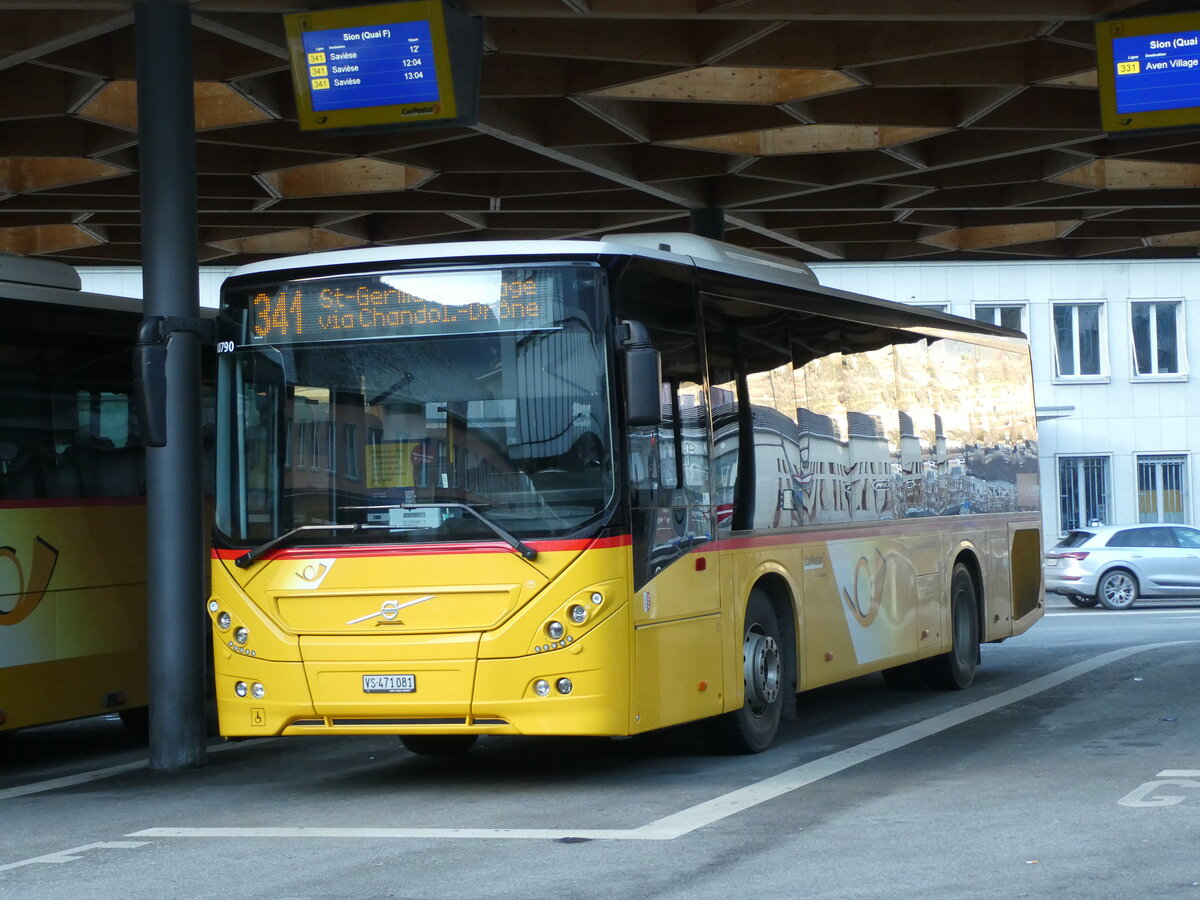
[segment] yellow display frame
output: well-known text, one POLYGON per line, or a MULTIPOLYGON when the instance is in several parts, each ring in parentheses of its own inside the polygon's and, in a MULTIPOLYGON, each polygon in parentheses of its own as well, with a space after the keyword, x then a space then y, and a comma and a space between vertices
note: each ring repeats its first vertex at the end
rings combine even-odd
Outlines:
POLYGON ((285 15, 284 19, 300 130, 309 131, 366 128, 394 125, 451 121, 460 117, 446 24, 445 6, 442 0, 401 0, 397 2, 349 8, 312 11, 285 15), (430 31, 439 96, 436 102, 420 102, 314 111, 308 62, 303 43, 303 33, 339 29, 354 29, 428 20, 430 31))
POLYGON ((1116 82, 1116 69, 1112 44, 1115 39, 1163 34, 1184 31, 1200 31, 1200 13, 1192 12, 1165 15, 1101 21, 1095 24, 1095 33, 1101 124, 1104 131, 1112 133, 1135 133, 1147 130, 1196 127, 1200 126, 1200 105, 1134 113, 1119 113, 1117 109, 1116 82))

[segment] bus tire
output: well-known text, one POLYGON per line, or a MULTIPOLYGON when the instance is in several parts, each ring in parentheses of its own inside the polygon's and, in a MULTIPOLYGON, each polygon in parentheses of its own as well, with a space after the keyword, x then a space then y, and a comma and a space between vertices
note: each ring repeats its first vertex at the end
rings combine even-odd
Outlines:
POLYGON ((415 754, 422 755, 455 755, 467 752, 476 742, 478 735, 472 734, 453 734, 449 735, 406 735, 400 736, 400 741, 406 749, 415 754))
POLYGON ((956 563, 952 573, 950 593, 951 607, 951 651, 928 660, 927 674, 930 684, 934 687, 949 690, 961 690, 969 687, 974 678, 979 657, 979 636, 977 600, 974 580, 964 564, 956 563))
POLYGON ((783 654, 787 652, 777 617, 766 593, 757 587, 751 592, 747 605, 743 629, 743 655, 744 701, 740 709, 705 720, 703 726, 705 738, 714 751, 729 754, 749 754, 761 752, 769 747, 777 732, 784 703, 785 684, 783 654))

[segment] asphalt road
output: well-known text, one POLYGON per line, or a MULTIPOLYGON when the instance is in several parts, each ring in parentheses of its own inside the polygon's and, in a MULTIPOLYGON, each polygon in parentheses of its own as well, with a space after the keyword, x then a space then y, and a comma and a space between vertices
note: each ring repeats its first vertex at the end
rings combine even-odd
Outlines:
POLYGON ((119 723, 102 719, 0 736, 0 897, 85 897, 584 897, 727 898, 747 895, 850 898, 959 897, 1198 897, 1200 889, 1200 603, 1139 604, 1131 611, 1078 610, 1052 597, 1046 618, 1026 635, 983 650, 984 664, 969 691, 891 693, 876 675, 802 695, 800 715, 766 754, 735 758, 711 756, 692 727, 629 740, 484 738, 466 757, 416 758, 384 738, 297 738, 214 745, 207 768, 179 774, 153 774, 119 723))

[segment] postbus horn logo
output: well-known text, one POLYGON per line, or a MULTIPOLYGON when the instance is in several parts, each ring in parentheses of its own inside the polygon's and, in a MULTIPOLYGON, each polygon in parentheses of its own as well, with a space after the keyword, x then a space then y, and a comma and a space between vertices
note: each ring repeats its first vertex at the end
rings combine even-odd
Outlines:
POLYGON ((16 594, 0 594, 0 626, 15 625, 27 618, 42 601, 56 565, 59 551, 40 537, 35 537, 32 558, 27 580, 25 572, 15 549, 9 546, 0 546, 0 560, 6 560, 16 569, 16 594))
POLYGON ((843 588, 843 601, 862 627, 869 627, 877 616, 882 605, 886 570, 886 559, 877 549, 875 555, 875 564, 873 576, 869 569, 869 563, 865 557, 860 557, 855 567, 853 588, 854 596, 843 588))

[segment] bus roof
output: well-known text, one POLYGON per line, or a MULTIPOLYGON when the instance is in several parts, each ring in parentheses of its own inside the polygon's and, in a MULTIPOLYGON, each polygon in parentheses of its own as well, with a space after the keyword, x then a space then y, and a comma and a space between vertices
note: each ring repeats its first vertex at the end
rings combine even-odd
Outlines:
POLYGON ((664 232, 660 233, 610 234, 595 240, 533 240, 437 243, 329 251, 256 262, 245 265, 232 272, 230 278, 287 269, 460 258, 618 255, 648 257, 800 287, 810 287, 819 283, 809 266, 785 258, 686 233, 664 232))
POLYGON ((717 273, 785 287, 864 308, 875 307, 877 311, 902 310, 904 318, 935 329, 940 326, 957 333, 972 333, 978 337, 991 336, 1003 339, 1024 338, 1020 333, 971 319, 821 285, 811 268, 800 262, 689 233, 661 232, 657 233, 614 233, 595 239, 456 242, 338 250, 292 256, 246 264, 230 274, 229 279, 288 270, 440 260, 557 257, 636 256, 695 267, 717 273))
POLYGON ((140 299, 93 293, 81 290, 81 279, 74 267, 65 263, 0 253, 0 303, 9 300, 28 301, 122 312, 139 313, 142 306, 140 299))

